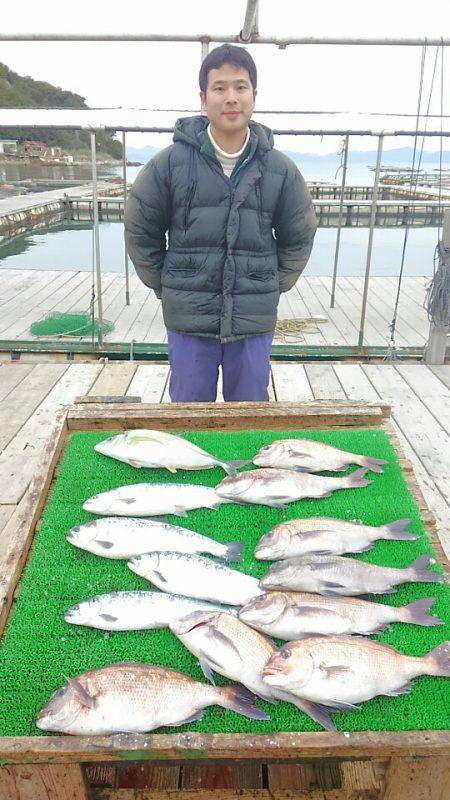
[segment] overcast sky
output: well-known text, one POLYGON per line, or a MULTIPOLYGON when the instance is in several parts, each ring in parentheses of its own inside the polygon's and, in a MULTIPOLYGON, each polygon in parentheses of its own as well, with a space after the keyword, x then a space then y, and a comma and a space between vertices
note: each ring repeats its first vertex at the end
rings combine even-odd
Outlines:
MULTIPOLYGON (((258 93, 256 109, 289 109, 343 111, 351 113, 369 112, 416 114, 421 54, 421 47, 398 47, 290 46, 283 51, 272 45, 251 45, 249 49, 258 67, 258 93)), ((0 43, 0 60, 18 73, 49 82, 82 95, 90 107, 165 108, 195 108, 199 106, 198 71, 200 64, 200 44, 134 43, 0 43)), ((18 3, 5 2, 2 11, 2 30, 6 33, 22 32, 87 33, 184 33, 237 34, 243 26, 246 0, 125 0, 79 0, 69 5, 54 0, 38 3, 34 0, 22 0, 18 3)), ((260 0, 259 32, 265 36, 428 37, 450 37, 450 2, 443 0, 324 0, 315 5, 297 0, 260 0)), ((286 149, 323 153, 339 149, 339 139, 330 137, 277 137, 276 146, 286 149)), ((146 145, 165 146, 172 138, 166 135, 128 134, 127 141, 137 147, 146 145)), ((428 47, 422 109, 427 107, 436 48, 428 47)), ((444 114, 450 114, 450 48, 446 48, 444 60, 444 114)), ((254 116, 272 126, 292 128, 299 120, 292 116, 254 116)), ((440 111, 440 65, 439 61, 430 111, 436 114, 440 111)), ((376 140, 358 139, 354 149, 376 149, 376 140)), ((173 124, 177 114, 155 116, 155 124, 173 124)), ((413 140, 391 139, 386 140, 386 148, 402 146, 413 140)), ((426 143, 426 149, 439 149, 437 139, 426 143)), ((438 120, 427 125, 439 129, 438 120)), ((414 129, 414 116, 407 126, 414 129)), ((393 119, 389 128, 394 129, 397 123, 393 119)), ((450 149, 448 138, 443 149, 450 149)), ((449 130, 448 117, 443 127, 449 130)))

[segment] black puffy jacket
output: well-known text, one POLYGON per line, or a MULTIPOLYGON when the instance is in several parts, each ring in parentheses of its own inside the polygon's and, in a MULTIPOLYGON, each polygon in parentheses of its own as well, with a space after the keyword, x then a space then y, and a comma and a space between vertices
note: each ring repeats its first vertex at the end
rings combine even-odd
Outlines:
POLYGON ((179 119, 176 124, 172 145, 158 153, 139 174, 129 194, 125 224, 126 245, 139 277, 161 297, 165 326, 172 330, 188 334, 219 338, 223 342, 274 331, 279 295, 294 285, 308 261, 316 229, 316 219, 307 187, 294 162, 282 153, 274 149, 272 132, 260 123, 250 122, 250 137, 247 156, 229 179, 218 161, 202 147, 209 119, 202 115, 179 119))

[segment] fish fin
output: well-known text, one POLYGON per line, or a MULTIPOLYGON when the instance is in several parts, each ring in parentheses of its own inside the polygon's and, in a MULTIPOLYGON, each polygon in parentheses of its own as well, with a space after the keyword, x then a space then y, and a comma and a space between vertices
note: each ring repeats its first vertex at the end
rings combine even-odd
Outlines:
POLYGON ((100 616, 99 617, 105 621, 110 622, 116 622, 118 619, 118 617, 106 613, 102 613, 98 615, 100 616))
POLYGON ((399 688, 384 692, 382 693, 386 696, 392 697, 401 695, 409 693, 411 690, 413 685, 412 681, 408 681, 408 682, 399 688))
POLYGON ((287 503, 291 502, 291 498, 284 496, 279 496, 273 495, 267 497, 266 501, 264 504, 275 508, 284 509, 287 507, 287 503))
POLYGON ((161 582, 166 583, 168 582, 166 578, 162 575, 162 573, 156 570, 154 570, 154 574, 161 582))
POLYGON ((203 674, 207 680, 215 686, 215 680, 214 676, 213 671, 208 662, 205 658, 199 658, 199 664, 203 674))
POLYGON ((345 585, 339 582, 335 582, 323 580, 322 583, 323 586, 330 589, 337 588, 345 588, 345 585))
POLYGON ((350 703, 344 702, 337 700, 335 701, 331 699, 326 707, 331 712, 337 711, 346 712, 360 710, 360 706, 350 703))
POLYGON ((384 459, 365 456, 362 456, 359 461, 362 467, 373 472, 382 473, 383 471, 381 467, 390 462, 384 459))
POLYGON ((338 596, 342 596, 343 592, 338 590, 346 589, 342 584, 325 581, 321 582, 319 593, 325 596, 333 597, 338 596))
POLYGON ((346 665, 332 665, 328 666, 322 662, 319 666, 319 669, 325 674, 326 678, 331 677, 336 674, 350 671, 350 668, 346 665))
POLYGON ((416 540, 418 537, 411 533, 406 531, 406 527, 411 523, 411 519, 405 518, 380 526, 380 532, 383 531, 383 538, 395 540, 416 540))
POLYGON ((217 703, 223 707, 232 710, 241 715, 256 720, 266 720, 270 719, 266 713, 254 705, 255 696, 245 688, 233 686, 225 686, 223 687, 218 687, 218 692, 217 703))
POLYGON ((324 533, 330 533, 329 529, 317 529, 315 530, 308 530, 302 531, 301 535, 300 536, 301 539, 308 539, 313 538, 324 533))
POLYGON ((185 719, 175 723, 169 723, 175 727, 177 727, 200 720, 204 717, 204 710, 202 709, 197 711, 185 718, 185 719))
POLYGON ((426 655, 425 658, 428 663, 429 668, 426 674, 444 677, 450 677, 450 641, 445 641, 426 655))
POLYGON ((237 473, 237 469, 241 467, 246 466, 253 463, 251 459, 245 459, 243 460, 229 460, 226 462, 219 462, 225 471, 230 477, 234 477, 237 473))
POLYGON ((436 598, 433 597, 429 598, 421 598, 402 607, 402 621, 417 625, 428 626, 440 625, 444 624, 443 621, 436 616, 428 613, 436 598))
POLYGON ((114 545, 114 543, 110 541, 104 540, 96 540, 97 544, 104 549, 111 549, 114 545))
POLYGON ((184 507, 180 506, 175 506, 173 512, 172 510, 172 514, 183 517, 188 517, 187 512, 184 507))
POLYGON ((286 696, 287 701, 292 703, 312 719, 328 731, 332 731, 336 730, 336 726, 331 719, 330 715, 330 711, 326 706, 304 699, 297 698, 294 694, 290 696, 292 697, 286 696))
POLYGON ((175 467, 170 466, 166 466, 167 471, 168 471, 172 474, 176 474, 177 470, 175 467))
POLYGON ((372 481, 368 480, 365 476, 369 468, 364 467, 354 471, 350 475, 337 479, 342 482, 340 488, 362 488, 372 483, 372 481))
POLYGON ((130 505, 136 502, 136 499, 134 498, 119 498, 120 502, 124 503, 125 504, 130 505))
POLYGON ((240 657, 239 651, 234 643, 232 639, 222 632, 211 626, 208 626, 206 631, 208 636, 214 638, 227 646, 232 648, 239 657, 240 657))
POLYGON ((136 460, 130 459, 128 462, 128 464, 136 468, 141 468, 142 466, 142 464, 136 460))
POLYGON ((409 580, 416 582, 433 582, 440 583, 444 582, 445 578, 443 574, 434 572, 431 570, 427 569, 432 560, 432 556, 425 554, 413 561, 406 569, 409 574, 409 580))
POLYGON ((74 690, 80 703, 85 706, 90 708, 94 708, 95 704, 95 696, 91 695, 83 686, 77 679, 69 678, 66 677, 67 682, 70 687, 74 690))
POLYGON ((227 562, 242 562, 242 557, 243 543, 240 541, 234 541, 230 542, 226 545, 227 549, 224 558, 227 562))
MULTIPOLYGON (((291 606, 290 609, 293 614, 297 616, 329 616, 334 613, 328 609, 315 608, 314 606, 308 606, 291 606)), ((339 616, 338 614, 334 616, 339 616)))
POLYGON ((289 468, 293 470, 293 471, 301 473, 306 473, 310 474, 314 470, 310 467, 302 466, 297 465, 289 468))
POLYGON ((349 552, 358 553, 362 553, 367 552, 373 549, 374 544, 373 542, 368 545, 367 546, 352 550, 349 552))

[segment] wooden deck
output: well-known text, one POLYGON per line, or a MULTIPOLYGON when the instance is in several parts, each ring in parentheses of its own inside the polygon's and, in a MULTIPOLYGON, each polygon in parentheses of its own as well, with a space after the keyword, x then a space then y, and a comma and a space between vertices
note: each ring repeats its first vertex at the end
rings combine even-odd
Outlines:
MULTIPOLYGON (((90 304, 92 273, 79 271, 20 270, 0 269, 0 341, 27 340, 32 338, 29 332, 31 324, 53 312, 88 312, 90 304)), ((353 346, 357 345, 362 300, 363 278, 340 277, 337 283, 335 308, 329 308, 331 277, 308 277, 307 272, 291 291, 281 296, 279 307, 279 319, 308 319, 315 317, 325 317, 327 321, 311 323, 297 334, 275 339, 277 344, 295 344, 328 347, 353 346)), ((153 292, 143 285, 134 273, 130 276, 130 306, 125 306, 125 280, 122 274, 104 273, 102 280, 104 317, 114 323, 115 328, 105 339, 110 342, 164 343, 167 339, 160 304, 153 292)), ((427 341, 429 325, 423 306, 427 277, 404 278, 397 320, 396 343, 399 347, 423 347, 427 341)), ((364 344, 370 346, 386 346, 389 341, 389 324, 392 318, 398 280, 393 277, 371 278, 368 299, 364 344)))
MULTIPOLYGON (((446 551, 450 554, 450 366, 430 368, 414 364, 374 364, 324 363, 274 363, 272 367, 270 392, 271 400, 296 401, 315 399, 345 399, 387 402, 391 404, 393 424, 407 457, 413 464, 418 482, 430 509, 436 517, 439 535, 446 551)), ((79 395, 103 396, 116 395, 139 396, 146 403, 169 402, 168 387, 169 367, 165 364, 137 364, 133 362, 64 364, 60 363, 4 363, 0 364, 0 558, 8 540, 9 523, 17 519, 26 503, 30 483, 42 455, 46 440, 50 436, 56 413, 62 405, 72 404, 79 395)))

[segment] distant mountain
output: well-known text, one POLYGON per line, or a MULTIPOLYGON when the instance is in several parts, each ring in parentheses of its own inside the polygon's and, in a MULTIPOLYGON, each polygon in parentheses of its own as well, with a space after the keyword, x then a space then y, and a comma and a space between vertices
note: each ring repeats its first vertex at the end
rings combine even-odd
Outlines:
MULTIPOLYGON (((298 164, 315 162, 332 165, 338 167, 342 156, 337 152, 324 155, 283 150, 283 152, 298 164)), ((413 148, 403 147, 384 151, 381 163, 385 166, 400 166, 408 167, 412 166, 413 148)), ((160 149, 152 146, 146 146, 142 148, 126 147, 127 160, 148 163, 160 149)), ((376 151, 353 151, 349 149, 348 164, 374 165, 376 161, 376 151)), ((423 151, 421 162, 422 167, 430 163, 437 164, 439 160, 439 152, 429 151, 423 151)), ((444 164, 450 162, 450 151, 443 151, 442 158, 444 164)), ((416 152, 416 167, 418 162, 419 152, 416 152)))
MULTIPOLYGON (((4 64, 0 62, 0 107, 7 108, 49 108, 87 109, 85 98, 77 94, 64 90, 49 83, 35 80, 28 76, 22 76, 12 71, 4 64)), ((71 151, 90 148, 90 135, 88 131, 78 131, 36 127, 13 127, 1 129, 0 138, 43 141, 50 146, 58 146, 71 151)), ((99 132, 97 134, 97 149, 99 153, 105 153, 117 159, 122 158, 122 146, 120 142, 113 139, 114 132, 99 132)))

